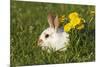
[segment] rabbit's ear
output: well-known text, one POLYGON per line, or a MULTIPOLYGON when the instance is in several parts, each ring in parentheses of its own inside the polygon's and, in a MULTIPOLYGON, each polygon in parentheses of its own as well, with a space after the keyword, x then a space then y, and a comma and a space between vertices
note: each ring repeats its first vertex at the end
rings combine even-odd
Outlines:
POLYGON ((54 28, 54 18, 55 18, 50 12, 48 15, 48 22, 50 27, 54 28))
POLYGON ((57 15, 54 21, 55 30, 56 29, 58 29, 60 24, 59 21, 58 17, 57 15))

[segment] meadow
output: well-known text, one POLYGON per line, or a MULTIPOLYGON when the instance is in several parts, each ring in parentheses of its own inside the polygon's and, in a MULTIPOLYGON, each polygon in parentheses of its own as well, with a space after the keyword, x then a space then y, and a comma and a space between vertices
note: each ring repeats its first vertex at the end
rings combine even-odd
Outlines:
POLYGON ((11 4, 11 16, 10 31, 11 29, 10 38, 10 58, 11 66, 13 67, 18 66, 29 65, 54 64, 71 63, 87 62, 91 62, 95 61, 95 6, 91 5, 84 5, 66 4, 60 4, 52 3, 54 4, 48 3, 41 3, 34 2, 36 3, 30 2, 12 1, 11 4), (47 22, 47 13, 51 11, 55 13, 55 14, 62 15, 67 15, 72 12, 78 12, 80 16, 84 18, 85 20, 85 25, 84 29, 80 31, 76 30, 72 30, 69 34, 70 34, 70 45, 66 51, 58 52, 60 51, 52 52, 48 53, 45 49, 45 51, 41 50, 41 47, 38 47, 37 44, 37 40, 39 36, 42 32, 45 29, 49 26, 47 22))

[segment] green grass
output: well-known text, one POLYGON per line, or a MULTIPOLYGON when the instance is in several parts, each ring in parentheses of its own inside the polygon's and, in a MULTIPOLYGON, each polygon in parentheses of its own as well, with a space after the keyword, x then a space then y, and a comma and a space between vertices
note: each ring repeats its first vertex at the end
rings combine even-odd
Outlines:
POLYGON ((95 6, 91 5, 88 6, 84 5, 76 5, 66 4, 68 5, 62 4, 64 5, 60 4, 40 3, 24 2, 17 2, 13 1, 11 4, 11 36, 10 41, 11 43, 10 48, 11 52, 10 53, 10 57, 11 65, 12 67, 22 65, 34 65, 47 64, 51 64, 68 63, 86 62, 93 61, 95 61, 95 13, 91 13, 94 12, 95 12, 95 6), (40 47, 37 46, 36 42, 38 38, 42 31, 48 27, 47 18, 47 13, 51 11, 55 13, 55 14, 62 15, 64 14, 67 15, 72 12, 74 11, 79 13, 81 17, 83 17, 84 18, 86 22, 85 24, 85 28, 82 30, 81 31, 73 30, 69 33, 70 35, 70 45, 66 51, 60 52, 59 51, 55 52, 47 53, 47 51, 42 51, 40 47))

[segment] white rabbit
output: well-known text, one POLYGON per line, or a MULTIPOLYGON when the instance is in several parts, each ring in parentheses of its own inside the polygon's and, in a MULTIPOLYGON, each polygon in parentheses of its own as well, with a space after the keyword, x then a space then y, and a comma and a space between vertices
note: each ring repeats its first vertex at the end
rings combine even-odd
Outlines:
POLYGON ((43 50, 47 48, 50 49, 54 49, 55 51, 59 50, 62 51, 66 50, 66 46, 69 45, 69 34, 63 31, 63 28, 60 27, 60 22, 59 24, 58 16, 55 17, 51 14, 49 14, 48 17, 48 22, 50 27, 49 27, 43 31, 39 38, 38 43, 38 45, 42 47, 43 50))

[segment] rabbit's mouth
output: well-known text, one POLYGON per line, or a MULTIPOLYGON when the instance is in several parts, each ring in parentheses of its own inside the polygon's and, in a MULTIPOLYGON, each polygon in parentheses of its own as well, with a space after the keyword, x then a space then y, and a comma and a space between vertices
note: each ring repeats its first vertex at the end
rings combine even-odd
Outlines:
POLYGON ((39 45, 43 44, 43 40, 41 39, 38 40, 38 45, 39 45))

